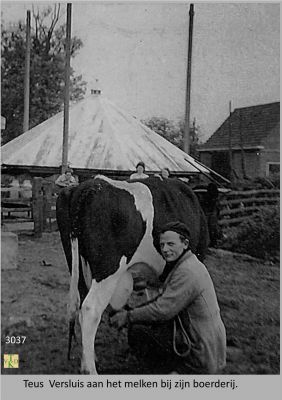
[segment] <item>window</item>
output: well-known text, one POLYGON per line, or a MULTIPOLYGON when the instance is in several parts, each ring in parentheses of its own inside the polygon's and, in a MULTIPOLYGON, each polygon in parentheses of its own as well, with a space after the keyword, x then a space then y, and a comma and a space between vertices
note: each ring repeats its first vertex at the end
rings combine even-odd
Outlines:
POLYGON ((280 172, 280 162, 270 162, 266 163, 266 176, 271 178, 272 177, 278 175, 280 172))

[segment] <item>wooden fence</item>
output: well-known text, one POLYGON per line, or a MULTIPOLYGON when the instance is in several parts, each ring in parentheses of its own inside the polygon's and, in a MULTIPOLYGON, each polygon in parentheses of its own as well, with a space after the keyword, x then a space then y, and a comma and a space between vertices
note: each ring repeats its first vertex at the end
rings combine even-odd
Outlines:
MULTIPOLYGON (((53 231, 56 227, 56 194, 54 190, 54 183, 39 177, 33 178, 32 193, 32 198, 26 199, 24 193, 17 198, 12 198, 6 195, 13 189, 7 188, 1 188, 2 195, 1 204, 1 214, 3 222, 8 222, 15 221, 15 219, 10 219, 11 215, 17 214, 22 217, 16 219, 17 222, 34 221, 34 232, 36 236, 41 236, 43 231, 53 231)), ((280 190, 268 190, 233 191, 223 194, 220 203, 220 217, 219 224, 224 227, 237 225, 247 217, 266 207, 273 207, 279 205, 280 195, 280 190)))
POLYGON ((41 236, 43 231, 52 231, 52 224, 56 224, 55 217, 56 219, 56 196, 54 192, 54 183, 40 177, 36 177, 33 181, 32 194, 32 205, 34 225, 34 232, 35 236, 41 236))
POLYGON ((42 236, 42 232, 54 230, 54 226, 56 226, 56 194, 54 191, 54 183, 40 177, 34 177, 32 185, 32 193, 27 197, 24 189, 20 188, 1 188, 1 217, 3 223, 20 222, 33 222, 34 226, 34 234, 38 237, 42 236))
POLYGON ((30 197, 31 199, 31 193, 27 193, 26 189, 22 189, 14 187, 9 188, 3 187, 5 188, 1 188, 1 218, 7 222, 11 222, 15 220, 15 217, 17 222, 23 222, 32 221, 32 211, 31 202, 30 197))
POLYGON ((224 195, 220 202, 220 219, 219 224, 224 227, 225 226, 232 226, 237 225, 246 219, 246 217, 251 215, 255 213, 264 208, 274 207, 278 205, 280 200, 280 190, 272 190, 262 189, 260 190, 236 191, 232 191, 224 195))

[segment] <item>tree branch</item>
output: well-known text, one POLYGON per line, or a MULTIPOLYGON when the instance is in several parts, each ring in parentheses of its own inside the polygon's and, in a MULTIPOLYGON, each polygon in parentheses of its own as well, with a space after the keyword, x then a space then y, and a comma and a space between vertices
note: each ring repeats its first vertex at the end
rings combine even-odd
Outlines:
POLYGON ((48 30, 48 32, 46 38, 46 54, 48 54, 50 50, 51 45, 50 44, 53 33, 57 23, 59 19, 60 11, 60 5, 59 3, 57 8, 57 4, 56 3, 53 9, 51 24, 48 30))

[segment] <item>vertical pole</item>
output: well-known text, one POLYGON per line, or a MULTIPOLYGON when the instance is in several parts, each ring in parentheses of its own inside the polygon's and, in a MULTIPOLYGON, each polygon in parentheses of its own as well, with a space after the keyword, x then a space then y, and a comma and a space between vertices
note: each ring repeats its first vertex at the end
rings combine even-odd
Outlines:
POLYGON ((62 161, 62 172, 66 172, 65 171, 68 165, 68 144, 69 122, 69 106, 70 72, 70 58, 71 36, 71 3, 67 3, 67 11, 66 34, 66 53, 65 58, 66 56, 65 65, 65 80, 64 103, 64 115, 63 136, 63 140, 62 161))
POLYGON ((243 179, 246 179, 247 177, 246 173, 245 160, 244 144, 243 141, 242 124, 242 120, 241 111, 239 111, 239 124, 240 138, 241 156, 241 164, 243 179))
POLYGON ((29 128, 29 106, 30 84, 30 10, 27 10, 26 27, 26 44, 25 65, 24 87, 24 113, 23 128, 23 132, 26 132, 29 128))
POLYGON ((232 146, 232 134, 231 117, 232 114, 231 109, 231 101, 229 101, 229 159, 230 173, 230 177, 231 185, 233 182, 233 163, 232 146))
POLYGON ((191 86, 191 76, 192 54, 192 46, 193 28, 194 6, 193 4, 190 5, 189 16, 189 28, 188 51, 187 73, 186 90, 186 98, 185 117, 184 140, 184 150, 188 155, 190 151, 190 108, 191 86))
POLYGON ((43 178, 39 177, 35 177, 33 180, 32 189, 32 212, 34 223, 34 233, 35 237, 40 237, 42 236, 43 226, 43 201, 42 184, 43 178))
POLYGON ((50 182, 44 181, 43 184, 43 231, 46 231, 48 227, 49 229, 47 230, 51 231, 51 220, 52 192, 52 183, 50 182))
POLYGON ((195 147, 197 143, 196 140, 196 118, 194 118, 193 121, 192 136, 192 143, 194 146, 195 147))

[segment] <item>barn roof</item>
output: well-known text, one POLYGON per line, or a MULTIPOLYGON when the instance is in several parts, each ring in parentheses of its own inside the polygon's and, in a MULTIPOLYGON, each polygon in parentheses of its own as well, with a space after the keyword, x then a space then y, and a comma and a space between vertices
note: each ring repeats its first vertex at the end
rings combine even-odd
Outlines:
POLYGON ((231 124, 231 145, 233 149, 237 147, 240 148, 243 143, 243 148, 255 148, 261 146, 264 140, 275 128, 279 128, 280 120, 280 103, 277 102, 272 103, 241 108, 236 108, 233 112, 204 144, 200 146, 200 151, 204 151, 229 148, 229 130, 231 124))
MULTIPOLYGON (((134 170, 137 162, 141 160, 145 163, 147 171, 156 171, 167 166, 171 171, 180 172, 197 172, 201 171, 208 172, 205 168, 184 152, 147 127, 134 117, 129 115, 99 93, 88 96, 70 107, 69 130, 69 141, 68 160, 70 165, 75 168, 129 171, 134 170)), ((63 119, 63 112, 59 113, 9 142, 2 147, 2 164, 17 166, 26 166, 59 167, 62 163, 63 119)))

